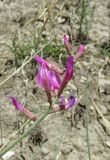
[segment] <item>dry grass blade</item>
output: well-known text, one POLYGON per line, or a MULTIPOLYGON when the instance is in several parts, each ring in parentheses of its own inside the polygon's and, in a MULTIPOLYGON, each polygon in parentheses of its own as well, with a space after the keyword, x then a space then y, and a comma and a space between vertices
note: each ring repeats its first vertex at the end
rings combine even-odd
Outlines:
POLYGON ((23 130, 23 128, 27 123, 31 121, 32 120, 27 120, 26 123, 25 123, 19 128, 20 129, 16 131, 8 140, 0 149, 0 152, 12 139, 12 138, 16 136, 16 133, 17 135, 22 128, 23 130))
MULTIPOLYGON (((23 27, 25 27, 30 24, 36 20, 36 21, 42 17, 46 15, 45 14, 48 9, 48 7, 51 11, 53 9, 56 4, 57 4, 59 0, 54 1, 50 6, 48 5, 45 9, 44 2, 43 0, 42 4, 43 2, 43 12, 38 16, 33 17, 33 18, 26 23, 23 27)), ((45 23, 45 20, 44 21, 45 23)))
POLYGON ((25 27, 36 20, 39 19, 46 13, 47 9, 48 8, 45 8, 39 17, 35 17, 28 21, 23 27, 25 27))
MULTIPOLYGON (((42 51, 45 46, 48 45, 49 42, 41 48, 37 53, 33 54, 32 55, 25 63, 22 63, 24 64, 20 67, 14 72, 10 75, 4 80, 0 83, 0 87, 4 84, 12 77, 16 74, 27 64, 34 58, 35 54, 37 54, 41 51, 42 51)), ((32 53, 34 52, 33 50, 32 53)))
POLYGON ((54 16, 53 23, 57 20, 58 17, 61 13, 64 7, 65 3, 64 2, 61 6, 59 11, 55 17, 54 16))
POLYGON ((99 88, 100 94, 101 92, 101 87, 100 80, 103 79, 104 79, 102 71, 103 72, 104 71, 104 67, 107 65, 109 65, 110 61, 108 57, 105 57, 105 60, 100 70, 99 71, 98 75, 98 79, 97 92, 99 88))
POLYGON ((100 110, 98 106, 94 101, 92 97, 90 97, 91 100, 98 114, 100 115, 104 122, 105 127, 109 129, 110 131, 110 123, 105 117, 100 110))

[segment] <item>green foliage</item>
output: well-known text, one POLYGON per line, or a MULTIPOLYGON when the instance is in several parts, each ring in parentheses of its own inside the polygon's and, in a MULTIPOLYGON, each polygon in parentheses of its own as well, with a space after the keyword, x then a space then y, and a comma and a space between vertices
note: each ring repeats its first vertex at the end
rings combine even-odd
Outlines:
POLYGON ((84 44, 88 43, 89 39, 89 32, 91 25, 92 19, 93 21, 93 16, 95 7, 90 7, 90 1, 86 0, 79 0, 77 4, 76 2, 75 8, 75 12, 74 12, 75 14, 73 15, 73 22, 74 20, 77 25, 78 23, 77 37, 76 41, 77 41, 84 44), (74 15, 77 15, 76 17, 78 16, 77 20, 76 18, 75 20, 74 18, 74 15))
POLYGON ((78 38, 78 39, 82 40, 87 39, 88 33, 88 25, 89 27, 88 22, 89 22, 88 19, 88 13, 89 15, 88 9, 89 5, 87 0, 82 0, 81 5, 79 12, 80 19, 79 23, 78 38))
POLYGON ((12 52, 14 55, 14 59, 15 63, 14 63, 16 67, 19 67, 22 63, 22 62, 25 58, 31 54, 32 49, 34 49, 36 52, 37 48, 37 40, 35 36, 34 36, 32 40, 22 41, 24 40, 19 41, 17 37, 14 37, 13 41, 12 39, 12 46, 10 47, 12 52))
POLYGON ((110 51, 108 51, 104 49, 102 49, 102 54, 103 54, 110 57, 110 51))
MULTIPOLYGON (((30 56, 32 50, 33 48, 36 53, 38 50, 38 44, 41 42, 43 46, 44 45, 48 42, 46 39, 42 39, 42 41, 39 40, 39 38, 37 39, 34 34, 32 40, 22 41, 24 40, 20 41, 19 41, 17 37, 13 37, 15 38, 13 39, 11 48, 12 52, 14 55, 14 63, 16 67, 17 67, 21 66, 24 59, 28 56, 30 56)), ((62 60, 65 61, 66 57, 66 52, 63 45, 62 46, 61 42, 55 42, 53 43, 54 42, 50 43, 44 48, 42 52, 39 53, 39 55, 41 55, 45 58, 50 57, 48 56, 52 56, 56 61, 58 60, 60 55, 62 54, 62 60), (42 54, 43 52, 43 56, 42 54)), ((33 64, 33 61, 32 62, 33 64)))
POLYGON ((49 44, 45 47, 43 51, 44 51, 45 54, 44 57, 48 57, 51 56, 56 60, 58 60, 60 55, 62 54, 62 57, 66 57, 64 56, 66 52, 65 51, 64 46, 62 44, 60 45, 57 43, 55 43, 51 44, 53 43, 49 44))
POLYGON ((98 46, 100 49, 100 53, 106 56, 110 57, 110 45, 109 40, 108 42, 104 42, 102 45, 98 46))

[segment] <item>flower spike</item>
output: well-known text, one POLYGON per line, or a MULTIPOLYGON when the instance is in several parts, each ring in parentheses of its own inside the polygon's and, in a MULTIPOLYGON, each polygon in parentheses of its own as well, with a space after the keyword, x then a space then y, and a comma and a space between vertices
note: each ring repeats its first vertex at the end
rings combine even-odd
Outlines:
POLYGON ((5 96, 10 99, 12 103, 15 107, 16 109, 22 112, 23 112, 24 107, 15 97, 11 96, 5 96))
POLYGON ((60 95, 63 91, 68 82, 73 78, 73 70, 74 60, 73 56, 69 56, 67 60, 67 66, 65 75, 60 88, 59 91, 58 95, 60 96, 60 95))
POLYGON ((23 106, 15 97, 11 96, 7 96, 7 98, 9 98, 14 106, 15 106, 15 108, 23 113, 29 118, 34 121, 36 120, 36 116, 30 111, 23 106))
POLYGON ((60 72, 61 71, 56 69, 58 69, 57 67, 50 64, 39 56, 36 55, 35 58, 41 66, 36 76, 36 79, 39 86, 44 88, 46 92, 48 99, 48 101, 51 105, 52 100, 51 102, 51 92, 55 93, 55 95, 58 94, 58 91, 61 85, 61 81, 60 74, 58 72, 62 73, 60 72))

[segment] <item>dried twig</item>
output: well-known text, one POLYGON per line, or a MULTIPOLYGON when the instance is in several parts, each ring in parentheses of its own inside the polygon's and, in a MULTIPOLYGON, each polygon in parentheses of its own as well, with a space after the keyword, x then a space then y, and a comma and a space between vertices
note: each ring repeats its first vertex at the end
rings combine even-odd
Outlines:
POLYGON ((92 102, 92 103, 94 106, 98 114, 100 115, 104 122, 104 126, 110 130, 110 123, 105 117, 102 113, 98 106, 94 101, 91 95, 90 98, 92 102))

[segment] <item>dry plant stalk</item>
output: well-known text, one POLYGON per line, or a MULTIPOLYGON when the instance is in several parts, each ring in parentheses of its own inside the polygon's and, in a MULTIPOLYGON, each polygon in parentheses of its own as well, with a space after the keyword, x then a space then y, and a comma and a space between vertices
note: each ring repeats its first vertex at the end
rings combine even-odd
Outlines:
POLYGON ((92 97, 90 97, 91 100, 98 114, 100 115, 104 122, 104 126, 110 130, 110 123, 105 117, 102 113, 98 106, 94 101, 92 97))

